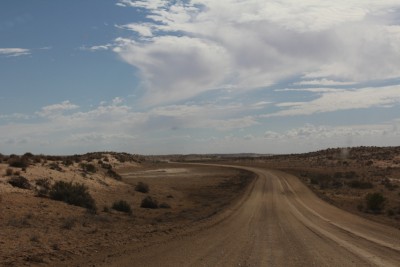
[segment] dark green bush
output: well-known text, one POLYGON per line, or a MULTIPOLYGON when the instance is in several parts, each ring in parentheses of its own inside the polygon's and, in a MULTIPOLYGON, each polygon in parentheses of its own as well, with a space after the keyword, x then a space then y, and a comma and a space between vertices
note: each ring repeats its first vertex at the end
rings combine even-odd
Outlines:
POLYGON ((142 193, 148 193, 149 191, 149 187, 146 183, 140 182, 135 186, 135 190, 142 193))
POLYGON ((154 199, 149 196, 146 197, 142 200, 141 205, 140 207, 145 208, 153 209, 157 209, 158 207, 158 202, 154 199))
POLYGON ((72 159, 68 158, 66 158, 63 162, 64 166, 68 167, 69 166, 73 165, 74 163, 72 159))
POLYGON ((56 170, 57 171, 62 172, 63 170, 58 164, 57 162, 53 162, 49 164, 49 168, 52 170, 56 170))
POLYGON ((107 174, 109 176, 112 178, 116 179, 117 180, 122 180, 122 178, 118 173, 111 169, 108 169, 107 174))
POLYGON ((346 172, 344 175, 344 176, 346 179, 350 179, 357 178, 358 177, 357 173, 353 171, 348 171, 350 172, 346 172))
POLYGON ((371 182, 367 182, 358 180, 354 180, 348 183, 348 184, 351 188, 364 189, 368 189, 373 188, 373 184, 371 182))
POLYGON ((52 187, 49 193, 50 198, 54 200, 61 201, 68 203, 68 204, 87 208, 87 209, 95 211, 96 209, 95 201, 88 192, 88 188, 83 184, 74 183, 70 182, 58 181, 52 187))
POLYGON ((105 163, 103 162, 101 165, 102 168, 105 169, 112 169, 112 165, 111 164, 105 163))
POLYGON ((31 186, 29 182, 25 177, 21 176, 17 176, 10 178, 8 181, 8 183, 12 185, 13 187, 17 187, 23 189, 30 189, 31 186))
POLYGON ((119 200, 121 201, 114 202, 112 206, 112 209, 123 212, 127 213, 132 214, 132 210, 130 204, 123 200, 119 200))
POLYGON ((96 168, 93 164, 89 163, 81 163, 81 167, 84 171, 92 173, 94 173, 98 170, 96 168))
POLYGON ((380 213, 383 208, 386 200, 384 196, 380 193, 370 193, 366 195, 367 209, 375 213, 380 213))
POLYGON ((27 158, 21 158, 17 156, 9 159, 8 163, 10 167, 23 168, 27 168, 29 165, 29 160, 28 162, 27 158))

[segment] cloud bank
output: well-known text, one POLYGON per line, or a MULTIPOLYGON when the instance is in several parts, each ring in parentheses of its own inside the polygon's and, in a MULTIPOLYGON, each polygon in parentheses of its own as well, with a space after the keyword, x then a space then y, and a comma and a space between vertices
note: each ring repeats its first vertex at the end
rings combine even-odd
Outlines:
POLYGON ((117 4, 122 7, 139 9, 146 14, 146 21, 117 26, 132 32, 137 36, 117 40, 114 50, 124 61, 138 69, 141 78, 146 102, 154 104, 184 100, 208 91, 223 88, 228 88, 239 91, 267 87, 293 77, 301 77, 298 84, 345 85, 372 80, 382 80, 400 76, 400 27, 396 11, 400 6, 398 1, 390 0, 374 1, 370 0, 326 1, 308 0, 304 1, 284 0, 272 1, 252 0, 248 1, 230 0, 213 1, 209 0, 175 1, 152 0, 146 1, 122 0, 117 4))

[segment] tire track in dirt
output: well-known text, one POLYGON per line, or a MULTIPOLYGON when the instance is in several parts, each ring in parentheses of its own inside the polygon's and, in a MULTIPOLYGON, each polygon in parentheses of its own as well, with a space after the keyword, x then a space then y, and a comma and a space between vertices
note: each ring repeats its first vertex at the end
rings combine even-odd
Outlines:
POLYGON ((189 231, 182 235, 177 234, 167 241, 160 242, 140 250, 131 251, 126 247, 126 253, 116 258, 111 258, 103 262, 102 266, 397 266, 400 261, 398 243, 400 236, 400 230, 375 223, 346 212, 323 202, 295 177, 282 172, 257 168, 237 167, 255 172, 258 176, 241 200, 229 208, 206 221, 193 226, 193 231, 189 231))

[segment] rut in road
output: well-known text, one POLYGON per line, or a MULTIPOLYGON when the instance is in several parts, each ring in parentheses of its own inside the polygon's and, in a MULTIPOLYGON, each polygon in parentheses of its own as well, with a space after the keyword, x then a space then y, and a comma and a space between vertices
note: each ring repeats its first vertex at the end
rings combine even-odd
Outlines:
POLYGON ((240 167, 255 172, 258 176, 242 201, 236 206, 217 216, 214 223, 210 226, 183 236, 178 236, 167 242, 157 244, 136 252, 105 261, 104 265, 109 266, 399 266, 400 260, 400 231, 394 228, 375 223, 343 211, 324 202, 317 197, 294 176, 278 171, 240 167))

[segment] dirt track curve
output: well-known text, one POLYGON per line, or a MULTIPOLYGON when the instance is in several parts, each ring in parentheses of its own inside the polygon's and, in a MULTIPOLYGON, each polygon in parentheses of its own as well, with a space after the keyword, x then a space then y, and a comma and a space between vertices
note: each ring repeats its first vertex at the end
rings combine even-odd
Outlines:
POLYGON ((356 216, 343 211, 324 202, 317 197, 295 177, 282 172, 255 168, 242 168, 255 172, 258 176, 242 200, 217 217, 212 225, 182 236, 178 236, 167 242, 162 242, 131 254, 122 255, 111 262, 107 262, 106 266, 400 266, 400 231, 356 216))

